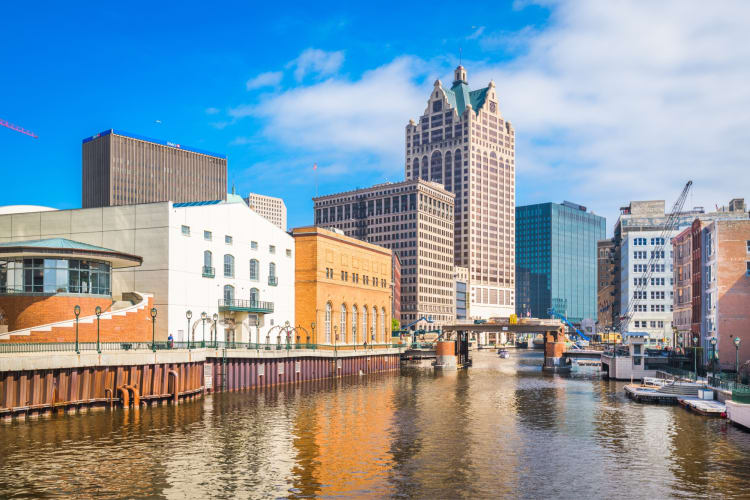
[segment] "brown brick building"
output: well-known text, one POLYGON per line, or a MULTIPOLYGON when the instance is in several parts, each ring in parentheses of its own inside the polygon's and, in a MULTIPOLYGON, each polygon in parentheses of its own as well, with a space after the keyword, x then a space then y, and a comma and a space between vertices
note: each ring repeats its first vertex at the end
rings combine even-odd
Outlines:
POLYGON ((295 312, 296 324, 310 330, 312 343, 345 345, 380 344, 390 341, 390 333, 392 298, 391 280, 392 272, 392 252, 388 249, 343 235, 340 231, 333 231, 311 226, 293 229, 292 234, 295 241, 295 312))
POLYGON ((615 295, 615 263, 614 242, 611 238, 607 240, 601 240, 597 242, 597 300, 598 308, 597 323, 598 331, 602 331, 611 330, 616 323, 616 312, 614 307, 615 295))
POLYGON ((170 201, 183 203, 213 200, 227 200, 227 161, 226 156, 199 150, 171 142, 154 140, 111 129, 83 140, 82 151, 82 207, 86 208, 170 201))

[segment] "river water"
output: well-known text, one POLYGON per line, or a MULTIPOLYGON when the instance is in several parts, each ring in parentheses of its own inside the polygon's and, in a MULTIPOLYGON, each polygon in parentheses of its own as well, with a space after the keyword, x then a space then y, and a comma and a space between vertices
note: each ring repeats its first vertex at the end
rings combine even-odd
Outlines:
POLYGON ((405 368, 400 372, 257 391, 220 394, 175 407, 165 406, 126 411, 117 410, 0 425, 0 497, 216 498, 345 497, 458 498, 750 498, 750 434, 719 420, 694 415, 681 408, 635 404, 624 396, 622 383, 604 381, 591 368, 581 368, 567 376, 542 374, 540 352, 520 351, 503 361, 490 352, 474 353, 474 368, 459 373, 435 374, 427 367, 405 368))

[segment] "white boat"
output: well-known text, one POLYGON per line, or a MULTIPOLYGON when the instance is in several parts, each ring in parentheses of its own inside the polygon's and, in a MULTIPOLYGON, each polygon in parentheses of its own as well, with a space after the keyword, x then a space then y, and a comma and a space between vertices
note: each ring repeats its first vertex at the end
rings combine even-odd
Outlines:
POLYGON ((500 358, 505 359, 506 359, 510 357, 509 351, 506 349, 500 348, 502 349, 498 349, 498 354, 500 358))

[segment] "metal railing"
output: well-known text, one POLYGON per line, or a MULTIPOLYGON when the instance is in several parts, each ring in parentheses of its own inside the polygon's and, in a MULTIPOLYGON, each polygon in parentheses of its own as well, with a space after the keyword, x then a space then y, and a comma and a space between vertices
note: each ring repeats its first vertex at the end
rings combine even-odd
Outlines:
POLYGON ((746 392, 750 391, 750 386, 737 382, 733 380, 727 380, 721 377, 708 376, 708 382, 710 386, 716 388, 728 391, 746 392))
POLYGON ((214 267, 204 266, 202 268, 202 275, 203 277, 214 278, 215 276, 215 271, 214 267))
POLYGON ((277 286, 278 284, 278 277, 274 276, 269 276, 268 279, 268 284, 271 286, 277 286))
MULTIPOLYGON (((135 342, 100 342, 99 351, 146 351, 157 350, 198 349, 202 348, 267 351, 290 350, 340 350, 344 351, 357 350, 370 350, 405 347, 401 344, 370 344, 366 346, 341 344, 337 345, 328 344, 300 343, 262 343, 200 340, 194 341, 159 341, 154 343, 141 341, 135 342)), ((0 354, 43 352, 76 352, 76 342, 59 343, 55 342, 19 343, 0 343, 0 354)), ((97 342, 79 342, 78 349, 82 352, 97 352, 97 342)))
POLYGON ((274 302, 265 301, 236 299, 219 299, 218 303, 219 309, 238 309, 247 310, 253 312, 259 312, 270 313, 274 311, 274 302))

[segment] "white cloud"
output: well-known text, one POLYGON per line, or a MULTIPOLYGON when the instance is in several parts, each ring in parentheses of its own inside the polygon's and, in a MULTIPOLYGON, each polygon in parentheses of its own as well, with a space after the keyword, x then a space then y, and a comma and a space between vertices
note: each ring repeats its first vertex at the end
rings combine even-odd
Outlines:
POLYGON ((332 75, 338 72, 344 61, 344 51, 327 52, 319 49, 309 48, 304 51, 298 57, 287 64, 287 68, 294 68, 294 75, 297 81, 302 81, 306 76, 310 75, 320 77, 324 77, 332 75))
POLYGON ((473 33, 466 38, 470 40, 471 40, 479 38, 484 32, 485 30, 485 26, 474 27, 474 26, 471 28, 476 30, 473 33))
MULTIPOLYGON (((484 87, 491 78, 496 82, 502 113, 517 129, 518 203, 571 200, 586 205, 607 217, 611 228, 620 206, 637 199, 666 199, 669 207, 689 178, 694 181, 691 204, 710 207, 736 196, 750 197, 750 148, 746 136, 750 126, 750 68, 749 3, 729 0, 712 4, 710 9, 681 0, 650 2, 606 2, 583 0, 549 4, 553 14, 543 29, 526 28, 514 33, 482 31, 477 41, 488 50, 485 62, 465 62, 471 87, 484 87), (491 63, 492 53, 499 39, 512 44, 516 57, 508 62, 491 63)), ((337 77, 299 86, 271 96, 257 105, 239 106, 229 112, 236 119, 249 115, 261 119, 264 135, 285 146, 336 165, 349 165, 349 173, 377 168, 392 176, 403 175, 404 125, 423 112, 434 77, 424 78, 431 66, 417 58, 404 55, 353 80, 337 77)), ((337 72, 344 58, 310 48, 291 63, 297 77, 330 75, 337 72)), ((430 69, 452 82, 451 67, 436 62, 430 69)))
POLYGON ((252 90, 265 87, 274 87, 280 84, 283 77, 283 72, 279 71, 277 72, 268 72, 262 73, 250 79, 246 83, 246 90, 252 90))
POLYGON ((476 87, 494 77, 504 114, 516 126, 519 184, 530 183, 547 198, 527 201, 560 201, 563 197, 592 206, 614 222, 618 207, 633 199, 666 199, 669 206, 688 179, 694 179, 694 203, 707 206, 728 202, 730 197, 750 195, 750 177, 746 173, 750 158, 745 132, 750 126, 750 90, 746 83, 750 77, 750 38, 746 28, 750 20, 750 3, 722 1, 707 9, 681 1, 639 3, 586 1, 557 4, 547 29, 527 38, 526 52, 509 64, 469 68, 469 79, 476 87))
POLYGON ((211 115, 217 114, 221 111, 218 108, 214 107, 210 107, 205 110, 205 112, 206 114, 211 115))
MULTIPOLYGON (((309 86, 302 86, 270 97, 257 106, 241 106, 229 112, 235 116, 255 116, 265 120, 264 135, 289 146, 323 152, 329 158, 369 154, 377 156, 383 169, 395 172, 403 169, 404 129, 410 117, 418 116, 424 108, 429 92, 414 81, 424 64, 415 58, 403 57, 377 69, 364 73, 359 80, 331 79, 309 86)), ((350 171, 358 170, 358 164, 350 164, 350 171)))

